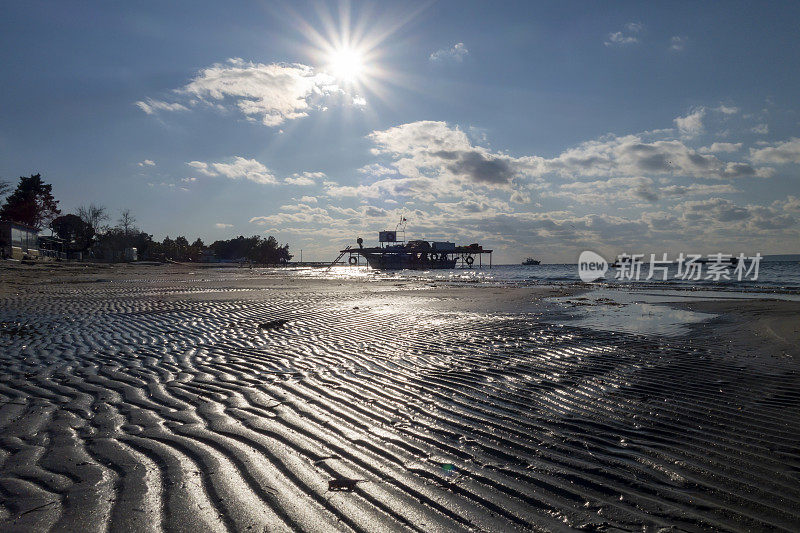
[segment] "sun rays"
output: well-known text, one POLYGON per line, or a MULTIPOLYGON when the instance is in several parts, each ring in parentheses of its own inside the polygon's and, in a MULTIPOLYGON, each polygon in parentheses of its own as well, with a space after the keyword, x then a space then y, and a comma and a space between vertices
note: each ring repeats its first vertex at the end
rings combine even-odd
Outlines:
POLYGON ((342 47, 331 52, 326 69, 332 75, 340 82, 348 85, 357 83, 360 79, 361 75, 365 72, 365 67, 364 56, 360 50, 348 47, 342 47))
POLYGON ((348 2, 342 2, 334 12, 320 5, 315 12, 315 17, 292 12, 288 18, 306 43, 300 44, 306 56, 317 71, 330 76, 331 83, 351 97, 353 104, 364 109, 364 103, 376 98, 391 105, 391 87, 412 85, 395 66, 391 67, 393 51, 403 47, 404 41, 397 33, 421 12, 423 7, 408 10, 376 13, 376 8, 366 8, 355 11, 348 2), (393 43, 391 47, 386 45, 390 37, 393 43))

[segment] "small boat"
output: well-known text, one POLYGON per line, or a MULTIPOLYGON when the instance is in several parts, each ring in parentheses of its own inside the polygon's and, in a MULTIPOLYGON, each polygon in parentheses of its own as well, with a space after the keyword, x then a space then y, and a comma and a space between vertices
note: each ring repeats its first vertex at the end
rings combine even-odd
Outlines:
POLYGON ((540 260, 537 260, 531 257, 529 257, 523 261, 521 265, 528 266, 533 266, 540 265, 540 260))

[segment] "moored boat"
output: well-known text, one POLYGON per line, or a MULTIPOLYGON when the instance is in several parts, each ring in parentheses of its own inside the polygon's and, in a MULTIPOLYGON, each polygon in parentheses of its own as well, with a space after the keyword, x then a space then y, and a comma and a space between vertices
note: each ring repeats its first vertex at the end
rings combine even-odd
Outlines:
POLYGON ((397 231, 381 231, 379 235, 379 245, 374 247, 365 247, 361 238, 357 238, 358 248, 349 247, 340 251, 340 258, 348 254, 348 264, 353 265, 361 264, 359 259, 363 257, 369 266, 375 269, 386 270, 411 269, 415 270, 450 269, 461 267, 470 268, 474 266, 483 266, 483 255, 488 254, 490 268, 492 250, 488 250, 476 243, 465 246, 457 246, 452 242, 443 242, 422 240, 398 241, 397 236, 397 231))

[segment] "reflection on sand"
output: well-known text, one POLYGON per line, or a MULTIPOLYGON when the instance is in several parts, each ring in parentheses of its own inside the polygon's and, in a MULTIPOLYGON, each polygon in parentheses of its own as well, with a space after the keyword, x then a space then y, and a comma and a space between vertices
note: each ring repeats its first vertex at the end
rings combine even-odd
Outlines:
POLYGON ((647 296, 605 290, 607 291, 591 291, 582 296, 554 298, 547 300, 556 304, 572 317, 562 322, 572 325, 604 330, 646 335, 680 336, 689 333, 689 326, 713 319, 716 315, 689 311, 672 308, 665 304, 663 298, 653 297, 659 304, 640 301, 647 296), (608 293, 617 298, 609 298, 608 293))
POLYGON ((549 298, 545 300, 567 313, 568 319, 560 315, 558 321, 572 325, 602 330, 647 335, 680 336, 690 333, 691 326, 712 320, 717 314, 690 311, 672 307, 668 304, 715 300, 752 300, 766 297, 789 301, 799 301, 800 296, 792 294, 772 294, 707 291, 681 291, 673 290, 651 291, 638 291, 614 289, 595 289, 578 296, 549 298))

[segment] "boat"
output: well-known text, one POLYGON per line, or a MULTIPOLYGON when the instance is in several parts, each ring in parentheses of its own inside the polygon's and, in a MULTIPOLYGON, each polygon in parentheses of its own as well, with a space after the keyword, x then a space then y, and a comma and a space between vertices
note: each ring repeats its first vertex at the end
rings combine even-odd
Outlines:
POLYGON ((398 238, 398 231, 379 231, 379 245, 372 247, 365 247, 362 237, 357 239, 357 248, 349 246, 340 252, 340 256, 334 263, 346 255, 348 256, 348 264, 355 266, 361 264, 362 257, 372 269, 387 270, 395 270, 406 269, 419 270, 465 268, 472 268, 477 259, 477 266, 483 266, 483 256, 488 255, 490 269, 492 250, 485 249, 477 243, 464 246, 457 246, 452 242, 442 242, 422 240, 411 240, 407 242, 398 238))
POLYGON ((527 257, 522 263, 522 265, 527 266, 533 266, 540 265, 540 260, 537 260, 531 257, 527 257))

